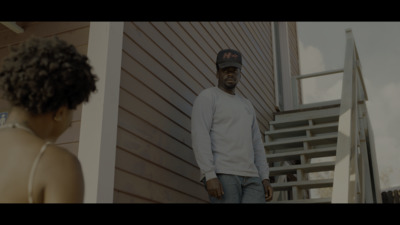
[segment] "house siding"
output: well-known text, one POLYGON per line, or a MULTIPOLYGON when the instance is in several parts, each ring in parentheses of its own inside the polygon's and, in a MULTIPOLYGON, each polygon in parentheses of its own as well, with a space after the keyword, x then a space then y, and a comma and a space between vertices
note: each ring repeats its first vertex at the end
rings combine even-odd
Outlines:
POLYGON ((267 130, 275 109, 272 39, 271 22, 125 22, 124 27, 118 127, 114 196, 114 202, 119 203, 125 202, 138 203, 150 202, 155 203, 177 203, 184 202, 194 203, 209 202, 204 186, 199 182, 199 171, 191 148, 190 121, 192 104, 198 94, 204 89, 216 85, 216 75, 215 60, 217 52, 224 48, 233 48, 242 52, 244 58, 241 81, 237 91, 252 102, 256 110, 261 132, 267 130))
MULTIPOLYGON (((74 45, 80 53, 87 55, 89 28, 89 22, 17 22, 17 24, 23 28, 24 32, 20 34, 15 33, 9 29, 2 25, 0 25, 0 67, 5 56, 9 55, 9 46, 17 45, 26 40, 31 36, 42 37, 46 37, 57 36, 61 39, 66 41, 74 45)), ((79 136, 81 116, 81 105, 73 113, 72 125, 60 136, 56 143, 58 145, 67 149, 76 155, 78 151, 79 136)), ((6 101, 0 98, 0 111, 8 111, 11 105, 6 101)))

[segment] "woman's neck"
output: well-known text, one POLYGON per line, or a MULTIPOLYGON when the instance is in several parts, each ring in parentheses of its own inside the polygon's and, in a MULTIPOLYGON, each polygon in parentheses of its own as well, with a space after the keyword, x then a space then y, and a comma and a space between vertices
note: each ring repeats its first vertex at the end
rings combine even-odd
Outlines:
POLYGON ((51 116, 47 114, 39 115, 33 115, 28 112, 22 108, 20 107, 12 107, 12 108, 7 119, 6 124, 17 124, 26 128, 32 131, 34 135, 35 135, 42 139, 47 140, 53 141, 50 134, 51 134, 51 129, 52 125, 51 116))

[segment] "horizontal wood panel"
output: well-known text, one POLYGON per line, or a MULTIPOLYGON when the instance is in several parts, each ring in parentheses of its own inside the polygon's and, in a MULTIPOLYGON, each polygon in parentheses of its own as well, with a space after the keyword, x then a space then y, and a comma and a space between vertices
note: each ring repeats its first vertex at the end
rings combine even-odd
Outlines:
MULTIPOLYGON (((200 182, 191 180, 186 178, 178 173, 169 170, 169 169, 154 163, 122 149, 118 148, 116 158, 116 163, 120 169, 128 172, 131 174, 144 177, 150 181, 158 183, 178 192, 184 193, 196 199, 198 198, 199 193, 203 193, 203 201, 207 201, 207 196, 204 187, 200 182)), ((182 167, 181 169, 183 170, 186 168, 182 167)))
POLYGON ((173 152, 155 145, 147 140, 143 139, 135 134, 128 131, 120 127, 118 131, 117 145, 121 148, 133 154, 141 157, 152 163, 168 169, 178 174, 179 174, 187 179, 197 183, 199 177, 198 170, 197 166, 189 161, 187 161, 180 156, 176 154, 177 150, 173 152))
POLYGON ((152 201, 141 196, 135 196, 129 193, 126 193, 119 190, 114 190, 113 198, 113 202, 118 203, 128 203, 132 204, 139 203, 141 204, 146 203, 157 203, 154 201, 152 201))
POLYGON ((129 55, 124 52, 122 59, 122 69, 123 73, 128 73, 134 77, 137 81, 142 83, 144 86, 151 87, 154 93, 165 99, 167 101, 174 107, 178 110, 182 112, 190 118, 191 112, 191 103, 184 98, 172 88, 168 86, 163 82, 156 77, 146 68, 129 55))
POLYGON ((152 126, 152 124, 145 121, 139 117, 128 111, 120 107, 119 112, 118 126, 130 132, 163 150, 186 162, 195 166, 197 165, 191 148, 167 134, 163 132, 156 127, 152 126))
POLYGON ((130 56, 136 60, 152 73, 156 77, 166 85, 174 90, 189 102, 192 102, 197 95, 184 83, 179 80, 175 75, 184 72, 181 67, 178 66, 176 62, 175 62, 165 55, 165 53, 156 48, 154 49, 149 49, 146 47, 152 43, 145 38, 143 32, 134 27, 132 27, 131 23, 126 23, 125 29, 129 38, 129 39, 124 38, 123 47, 125 51, 129 53, 130 56))
POLYGON ((154 182, 142 177, 131 174, 126 171, 121 170, 117 168, 115 172, 115 183, 114 188, 118 191, 122 191, 131 195, 136 196, 141 196, 142 198, 149 199, 146 201, 153 201, 156 203, 203 203, 204 201, 190 196, 184 193, 173 190, 168 187, 154 182))
POLYGON ((120 94, 120 106, 128 111, 133 113, 138 117, 155 127, 157 129, 170 136, 174 139, 190 148, 191 146, 191 137, 189 131, 183 128, 167 118, 154 108, 148 105, 135 96, 132 95, 123 89, 121 89, 120 94))
MULTIPOLYGON (((156 111, 157 111, 168 119, 172 121, 186 130, 190 133, 190 115, 185 114, 175 107, 168 101, 163 97, 159 95, 150 88, 152 87, 147 87, 133 76, 128 74, 124 71, 122 71, 121 76, 121 88, 130 94, 141 100, 145 104, 149 107, 156 111)), ((126 104, 131 104, 130 102, 126 104)))

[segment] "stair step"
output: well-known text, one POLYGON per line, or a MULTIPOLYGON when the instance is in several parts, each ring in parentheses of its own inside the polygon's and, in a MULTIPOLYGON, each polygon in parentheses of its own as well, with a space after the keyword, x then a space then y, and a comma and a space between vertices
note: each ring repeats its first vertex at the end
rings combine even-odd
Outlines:
POLYGON ((309 120, 314 121, 318 123, 331 122, 337 120, 338 120, 340 114, 339 113, 339 108, 338 108, 333 112, 316 112, 318 111, 312 112, 303 112, 302 114, 294 113, 282 115, 279 115, 275 114, 275 119, 273 120, 273 124, 287 123, 299 121, 307 121, 309 120))
POLYGON ((293 204, 291 203, 296 204, 298 203, 303 204, 318 204, 316 203, 323 204, 330 204, 331 202, 331 198, 315 198, 311 199, 304 199, 290 200, 274 201, 270 203, 293 204))
POLYGON ((269 122, 270 126, 270 130, 274 130, 287 128, 303 126, 307 126, 309 123, 309 121, 312 121, 314 125, 315 124, 321 124, 334 122, 338 122, 339 118, 338 114, 337 116, 335 115, 336 116, 324 117, 309 120, 305 119, 303 120, 285 121, 287 120, 281 121, 277 121, 277 120, 269 122))
POLYGON ((265 141, 264 146, 270 150, 278 149, 291 148, 301 147, 303 146, 303 142, 310 142, 308 143, 312 145, 316 145, 329 144, 336 143, 337 139, 337 132, 333 132, 335 133, 330 133, 316 136, 312 137, 302 137, 288 138, 280 140, 270 141, 265 141))
POLYGON ((331 123, 321 124, 309 126, 310 125, 303 126, 286 128, 274 130, 266 131, 265 134, 268 137, 273 140, 275 139, 282 138, 288 138, 298 136, 306 136, 306 131, 308 130, 310 131, 312 135, 316 135, 320 134, 333 132, 337 132, 338 128, 338 122, 333 122, 331 123))
POLYGON ((265 131, 265 135, 268 135, 273 137, 274 138, 279 137, 279 135, 286 136, 291 136, 289 135, 285 135, 283 134, 299 132, 309 130, 314 134, 328 133, 333 131, 336 130, 337 132, 338 124, 340 124, 336 121, 334 122, 321 124, 313 125, 308 125, 308 124, 304 126, 292 127, 274 130, 265 131))
POLYGON ((291 165, 276 167, 271 167, 270 170, 270 176, 281 175, 286 174, 295 173, 298 171, 296 170, 301 170, 306 173, 315 172, 325 171, 334 170, 335 165, 335 161, 328 161, 330 162, 313 163, 305 164, 291 165))
POLYGON ((330 147, 326 148, 320 148, 305 150, 286 152, 279 153, 267 154, 267 159, 269 163, 274 162, 283 161, 287 161, 299 159, 301 155, 305 155, 309 158, 327 157, 336 155, 336 147, 330 147))
POLYGON ((332 187, 333 185, 333 179, 322 179, 318 180, 298 181, 285 182, 283 183, 271 183, 271 185, 274 191, 278 191, 289 190, 293 187, 295 186, 304 189, 319 188, 332 187))
POLYGON ((340 108, 336 106, 337 107, 326 108, 320 109, 318 108, 314 110, 297 110, 289 111, 278 113, 275 114, 275 118, 272 122, 272 124, 286 123, 291 122, 300 121, 315 120, 318 122, 322 122, 326 120, 332 121, 331 120, 331 119, 335 119, 336 117, 338 118, 340 112, 340 108))

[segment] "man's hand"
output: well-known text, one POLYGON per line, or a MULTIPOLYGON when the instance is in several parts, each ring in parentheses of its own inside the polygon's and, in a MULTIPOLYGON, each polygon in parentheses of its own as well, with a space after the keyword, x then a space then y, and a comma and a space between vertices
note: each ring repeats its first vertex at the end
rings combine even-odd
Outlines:
POLYGON ((265 199, 267 202, 272 200, 273 194, 273 190, 268 179, 266 179, 262 180, 262 182, 264 187, 265 195, 265 199))
POLYGON ((214 197, 218 199, 221 199, 223 194, 224 194, 223 190, 222 185, 219 180, 218 178, 215 178, 208 180, 206 183, 207 190, 209 195, 214 197))

